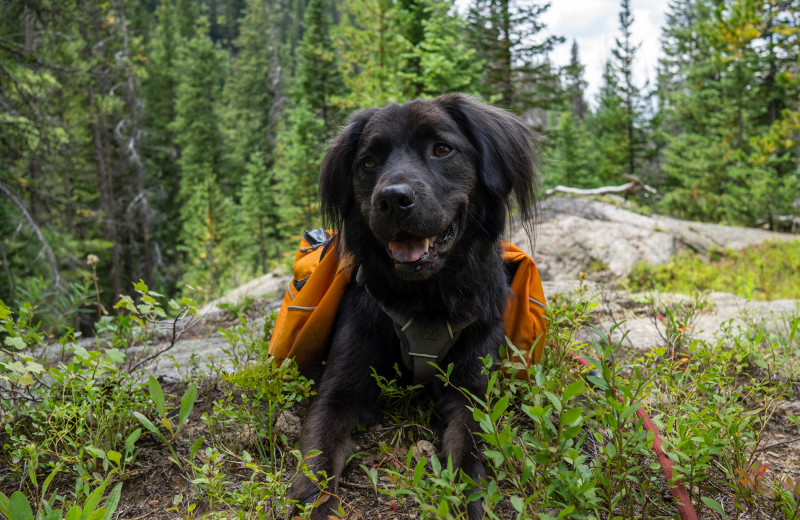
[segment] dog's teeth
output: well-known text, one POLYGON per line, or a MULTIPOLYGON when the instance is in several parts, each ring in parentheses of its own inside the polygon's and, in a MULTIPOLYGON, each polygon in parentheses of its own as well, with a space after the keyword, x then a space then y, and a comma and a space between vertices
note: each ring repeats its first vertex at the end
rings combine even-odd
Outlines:
POLYGON ((430 239, 425 238, 427 239, 425 239, 424 253, 428 253, 429 248, 431 245, 430 239))

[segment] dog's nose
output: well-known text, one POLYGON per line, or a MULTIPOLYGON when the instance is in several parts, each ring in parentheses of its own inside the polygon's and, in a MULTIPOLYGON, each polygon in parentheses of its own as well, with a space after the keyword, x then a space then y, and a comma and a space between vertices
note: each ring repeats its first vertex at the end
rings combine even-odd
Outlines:
POLYGON ((416 196, 412 187, 407 184, 394 184, 381 189, 378 198, 378 206, 381 213, 388 216, 401 217, 407 214, 414 208, 416 196))

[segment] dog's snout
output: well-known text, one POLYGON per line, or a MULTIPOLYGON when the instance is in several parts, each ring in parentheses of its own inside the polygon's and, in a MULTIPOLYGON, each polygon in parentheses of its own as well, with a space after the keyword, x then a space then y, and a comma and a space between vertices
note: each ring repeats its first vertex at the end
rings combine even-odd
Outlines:
POLYGON ((412 187, 407 184, 395 184, 383 188, 380 190, 377 202, 379 210, 385 215, 397 218, 406 215, 414 208, 416 201, 416 195, 412 187))

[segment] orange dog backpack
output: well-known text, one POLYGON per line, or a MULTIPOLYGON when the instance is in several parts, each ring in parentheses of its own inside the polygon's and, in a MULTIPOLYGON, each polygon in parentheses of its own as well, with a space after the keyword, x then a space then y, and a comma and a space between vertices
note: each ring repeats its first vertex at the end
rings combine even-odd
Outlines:
MULTIPOLYGON (((347 255, 340 257, 338 233, 317 229, 305 233, 292 265, 293 278, 288 284, 269 344, 269 352, 279 360, 293 358, 300 368, 319 366, 326 359, 339 304, 355 270, 353 259, 347 255)), ((509 340, 525 354, 523 361, 527 366, 539 362, 544 348, 547 325, 545 314, 545 298, 537 267, 530 257, 510 242, 501 241, 504 262, 513 275, 510 287, 511 291, 504 317, 504 331, 509 340)))

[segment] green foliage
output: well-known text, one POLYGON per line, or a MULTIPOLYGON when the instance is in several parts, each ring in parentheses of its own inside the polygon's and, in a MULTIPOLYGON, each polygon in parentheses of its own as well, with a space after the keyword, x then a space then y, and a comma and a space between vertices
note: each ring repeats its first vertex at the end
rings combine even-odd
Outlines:
POLYGON ((747 299, 766 300, 796 298, 800 291, 800 241, 780 242, 773 241, 738 251, 711 251, 708 258, 696 253, 682 252, 666 264, 654 266, 644 263, 637 265, 629 276, 629 282, 632 290, 651 290, 656 288, 662 291, 688 293, 698 290, 732 292, 747 299))
POLYGON ((336 104, 340 102, 345 91, 343 78, 338 65, 336 51, 331 34, 331 23, 329 18, 330 0, 311 0, 307 5, 304 16, 304 35, 297 52, 297 70, 292 98, 298 107, 303 106, 305 110, 310 110, 315 117, 321 120, 321 128, 316 129, 318 141, 323 142, 332 136, 334 124, 338 119, 336 104))
POLYGON ((775 6, 742 1, 733 3, 730 9, 712 1, 674 4, 665 49, 667 53, 667 101, 671 107, 666 116, 666 125, 674 127, 664 152, 665 190, 664 207, 681 217, 777 227, 776 215, 790 215, 796 212, 791 200, 799 185, 797 153, 798 105, 787 100, 796 99, 800 85, 794 61, 784 51, 800 30, 789 13, 798 8, 797 1, 775 6))
POLYGON ((404 93, 409 97, 433 97, 451 92, 469 92, 475 90, 483 62, 474 49, 465 42, 463 36, 467 29, 467 25, 455 12, 455 4, 452 0, 448 1, 424 0, 420 2, 402 2, 401 18, 406 32, 406 41, 411 45, 406 55, 407 65, 403 67, 401 73, 404 77, 404 93))
POLYGON ((364 107, 371 106, 382 106, 392 102, 403 101, 403 83, 401 73, 403 69, 403 56, 410 50, 408 42, 402 37, 400 5, 389 0, 343 0, 340 9, 341 22, 333 30, 333 38, 339 55, 340 67, 348 92, 343 101, 346 106, 364 107))
POLYGON ((281 204, 285 226, 285 234, 295 236, 306 230, 319 227, 318 185, 317 180, 324 155, 325 141, 321 138, 326 132, 323 120, 318 117, 307 103, 302 102, 291 108, 287 116, 287 131, 282 136, 279 147, 280 166, 277 167, 277 174, 284 189, 281 190, 281 204))
MULTIPOLYGON (((10 498, 0 492, 0 513, 9 520, 68 520, 110 520, 118 507, 121 493, 122 483, 117 483, 102 502, 105 490, 110 482, 108 478, 90 493, 86 493, 85 501, 75 500, 83 503, 83 507, 76 504, 69 508, 58 508, 54 507, 57 496, 54 492, 48 501, 42 499, 41 504, 35 503, 31 505, 23 493, 17 491, 12 494, 10 498)), ((43 486, 43 494, 45 493, 50 483, 59 470, 55 469, 48 477, 43 486)))
POLYGON ((560 112, 557 125, 548 135, 544 152, 546 163, 546 186, 551 187, 557 185, 584 188, 595 187, 602 184, 603 180, 598 174, 597 165, 600 159, 593 140, 588 131, 585 123, 571 111, 560 112))
POLYGON ((167 416, 167 412, 164 395, 160 385, 156 379, 151 375, 148 380, 148 386, 150 397, 153 402, 160 417, 159 423, 168 430, 170 435, 169 439, 162 433, 159 427, 152 423, 149 419, 139 412, 133 412, 133 416, 148 430, 156 435, 168 448, 173 457, 170 460, 176 464, 179 468, 183 468, 183 463, 171 445, 184 425, 194 405, 197 395, 197 387, 193 385, 188 388, 182 397, 176 426, 174 426, 167 416))
MULTIPOLYGON (((487 466, 487 477, 475 483, 456 470, 452 461, 417 455, 407 445, 430 436, 430 406, 414 388, 378 377, 385 420, 395 426, 390 443, 381 442, 381 462, 363 468, 374 489, 397 508, 417 512, 421 518, 458 518, 466 504, 481 498, 488 518, 504 518, 509 511, 518 518, 635 518, 675 516, 671 502, 664 497, 664 480, 651 452, 652 437, 636 413, 644 405, 658 424, 677 471, 699 513, 731 510, 721 504, 732 504, 745 515, 759 511, 771 518, 790 518, 798 512, 796 481, 768 474, 768 466, 756 459, 766 426, 798 377, 795 356, 800 340, 800 313, 775 316, 776 326, 745 318, 745 325, 724 324, 715 341, 694 340, 691 325, 703 302, 654 309, 666 325, 666 345, 623 357, 625 339, 614 324, 607 333, 597 329, 582 341, 595 304, 581 289, 575 294, 551 298, 549 341, 542 362, 529 368, 507 360, 494 370, 490 358, 483 360, 489 382, 486 395, 463 395, 470 400, 487 466), (577 353, 587 358, 593 368, 581 369, 573 359, 577 353)), ((241 316, 237 325, 220 331, 227 343, 224 352, 235 368, 228 377, 212 371, 173 396, 152 376, 144 386, 123 373, 124 353, 115 347, 87 350, 67 335, 59 344, 52 360, 33 355, 47 349, 30 304, 13 311, 0 303, 3 344, 0 389, 0 419, 5 430, 3 454, 16 482, 23 482, 25 492, 0 497, 0 512, 9 518, 107 518, 125 497, 119 482, 102 502, 109 485, 138 465, 142 432, 151 433, 162 442, 147 447, 179 462, 174 466, 198 492, 175 494, 172 509, 189 518, 206 507, 225 519, 260 510, 266 519, 284 516, 288 481, 294 472, 303 471, 322 487, 328 476, 311 474, 280 421, 285 422, 311 394, 310 382, 300 376, 293 361, 278 363, 266 353, 274 315, 255 325, 241 316), (184 428, 200 394, 223 384, 222 396, 207 402, 201 415, 202 433, 184 428), (63 488, 60 472, 78 479, 73 494, 63 488)), ((124 298, 118 303, 142 326, 167 316, 157 294, 142 282, 135 286, 139 299, 124 298)), ((131 326, 116 316, 117 324, 102 323, 115 337, 98 339, 97 344, 128 345, 131 326)), ((190 312, 190 300, 168 306, 178 317, 190 312)), ((359 511, 353 504, 342 502, 342 512, 359 511)), ((449 368, 439 376, 449 385, 449 368)))

